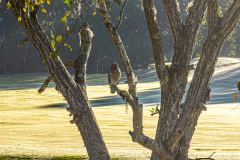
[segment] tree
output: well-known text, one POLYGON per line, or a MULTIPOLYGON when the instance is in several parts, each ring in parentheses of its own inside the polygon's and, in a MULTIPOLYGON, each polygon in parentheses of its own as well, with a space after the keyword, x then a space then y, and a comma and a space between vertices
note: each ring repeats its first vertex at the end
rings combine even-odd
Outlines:
POLYGON ((34 2, 29 4, 34 7, 32 11, 24 12, 25 4, 30 1, 20 0, 19 1, 13 0, 6 0, 6 2, 13 13, 20 23, 27 34, 28 37, 21 42, 20 43, 21 45, 29 39, 37 49, 39 54, 42 58, 44 63, 50 74, 49 79, 52 79, 56 85, 57 90, 61 93, 68 103, 70 107, 66 109, 73 115, 73 119, 70 123, 75 123, 82 137, 84 142, 90 159, 97 159, 104 160, 111 159, 107 150, 100 131, 93 113, 90 105, 87 98, 86 91, 86 72, 85 68, 88 57, 90 53, 91 45, 91 41, 92 35, 89 27, 87 23, 84 23, 80 29, 81 39, 81 47, 77 59, 71 64, 75 69, 76 76, 75 78, 76 84, 72 79, 60 59, 57 55, 58 53, 51 44, 50 40, 39 23, 36 16, 38 10, 40 6, 39 4, 34 2), (52 58, 49 57, 51 54, 52 58))
MULTIPOLYGON (((156 20, 156 11, 153 0, 143 0, 143 4, 146 17, 151 40, 154 52, 155 65, 161 87, 161 109, 157 109, 159 113, 159 120, 155 140, 151 139, 143 134, 142 117, 142 109, 143 105, 139 103, 136 90, 136 86, 137 82, 135 78, 127 55, 123 44, 117 32, 117 28, 112 23, 110 17, 107 13, 106 5, 100 0, 98 2, 104 23, 117 47, 128 78, 129 89, 126 101, 131 105, 133 112, 133 132, 129 132, 133 141, 153 151, 151 159, 172 159, 183 160, 188 159, 188 151, 190 146, 190 142, 193 135, 198 118, 203 110, 207 110, 205 105, 210 99, 210 92, 209 83, 214 72, 214 68, 223 45, 226 39, 236 25, 240 18, 240 0, 235 0, 229 8, 223 17, 219 17, 219 0, 195 0, 192 5, 188 9, 188 16, 184 25, 181 17, 178 4, 176 0, 163 0, 164 7, 170 24, 174 43, 174 53, 171 67, 165 66, 162 43, 156 20), (187 92, 187 98, 183 104, 182 99, 185 92, 189 71, 195 69, 194 65, 190 65, 195 44, 196 37, 202 22, 207 7, 208 36, 203 46, 202 55, 199 61, 189 89, 187 92)), ((117 88, 115 88, 120 96, 123 96, 123 91, 117 88)))
MULTIPOLYGON (((178 4, 176 0, 163 0, 164 8, 168 18, 172 33, 174 45, 174 53, 171 67, 165 65, 161 38, 156 19, 156 10, 153 0, 143 0, 143 5, 149 31, 154 54, 155 65, 161 87, 161 104, 160 109, 156 108, 159 114, 159 118, 155 140, 143 135, 142 116, 142 111, 143 104, 139 103, 136 89, 137 79, 134 74, 130 61, 126 52, 122 41, 117 31, 121 23, 122 13, 117 27, 114 26, 109 15, 105 2, 101 0, 96 0, 105 25, 117 48, 126 72, 129 87, 128 91, 124 91, 112 86, 123 99, 129 103, 133 111, 133 131, 128 131, 133 141, 138 143, 144 147, 152 150, 152 160, 159 159, 183 160, 188 159, 188 152, 197 121, 202 111, 207 109, 205 105, 210 99, 210 92, 209 83, 214 72, 214 68, 223 45, 227 37, 235 27, 240 18, 240 0, 235 0, 224 15, 223 17, 219 17, 219 0, 195 0, 192 5, 188 9, 188 15, 184 24, 182 20, 178 4), (186 87, 189 71, 195 69, 194 65, 190 65, 197 35, 206 11, 207 9, 208 36, 203 46, 202 54, 197 66, 192 82, 188 91, 186 101, 182 102, 183 95, 186 93, 186 87)), ((49 71, 50 75, 49 79, 54 81, 58 90, 65 98, 70 106, 68 110, 74 115, 72 122, 76 124, 81 134, 90 158, 91 159, 110 159, 99 129, 87 98, 85 78, 86 71, 84 68, 86 65, 91 46, 89 29, 86 23, 83 26, 81 36, 88 35, 88 38, 81 39, 82 43, 78 58, 69 64, 75 68, 75 79, 76 83, 71 79, 63 64, 58 56, 58 52, 51 45, 50 41, 38 22, 36 16, 39 5, 34 5, 34 9, 28 13, 23 11, 25 5, 25 1, 5 0, 9 5, 12 12, 18 20, 20 16, 20 23, 27 34, 29 39, 37 49, 45 65, 49 71)), ((127 1, 125 1, 122 11, 123 11, 127 1)))

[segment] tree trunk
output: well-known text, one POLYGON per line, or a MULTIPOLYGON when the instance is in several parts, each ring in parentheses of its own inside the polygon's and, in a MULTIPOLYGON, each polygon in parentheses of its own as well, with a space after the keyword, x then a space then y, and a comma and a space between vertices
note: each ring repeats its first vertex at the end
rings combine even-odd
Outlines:
MULTIPOLYGON (((159 112, 159 118, 155 141, 166 146, 171 156, 165 158, 153 151, 151 159, 154 160, 164 159, 175 160, 183 160, 188 159, 188 151, 190 146, 190 142, 193 135, 198 118, 202 110, 206 110, 205 104, 210 100, 210 94, 209 83, 214 72, 214 68, 223 45, 227 37, 231 32, 240 18, 240 13, 239 9, 240 5, 240 1, 235 1, 222 19, 218 15, 218 0, 195 0, 192 7, 189 8, 189 14, 185 24, 183 25, 176 1, 174 0, 163 0, 164 8, 167 14, 171 28, 174 42, 174 53, 171 67, 168 70, 167 75, 161 68, 162 66, 158 64, 159 60, 155 58, 155 64, 161 86, 161 108, 159 112), (187 82, 187 78, 190 70, 194 69, 194 66, 189 65, 192 58, 192 54, 195 44, 195 40, 205 12, 208 4, 208 24, 209 26, 208 37, 203 47, 203 51, 196 70, 190 87, 188 91, 187 97, 184 103, 182 103, 182 99, 185 92, 187 82), (176 133, 181 130, 183 131, 183 135, 175 146, 168 145, 176 133)), ((157 29, 153 29, 156 17, 154 17, 155 11, 154 5, 152 0, 144 0, 143 3, 146 17, 154 51, 154 55, 161 54, 161 38, 156 38, 158 33, 157 29)))
MULTIPOLYGON (((70 107, 68 109, 73 116, 73 120, 71 122, 76 124, 80 132, 87 150, 90 159, 94 159, 105 160, 110 159, 109 155, 98 126, 90 105, 88 102, 85 91, 80 88, 72 79, 70 75, 59 58, 59 57, 51 58, 50 60, 49 57, 50 53, 56 51, 50 46, 50 41, 44 31, 41 27, 37 20, 36 15, 37 10, 33 10, 35 11, 31 13, 29 17, 27 13, 23 12, 23 9, 25 5, 24 2, 21 2, 13 0, 5 0, 11 4, 10 8, 16 18, 23 17, 20 23, 27 34, 30 40, 37 49, 40 55, 45 62, 44 63, 57 87, 68 103, 70 107), (56 58, 59 60, 55 61, 56 58)), ((34 7, 37 8, 37 6, 34 7)))

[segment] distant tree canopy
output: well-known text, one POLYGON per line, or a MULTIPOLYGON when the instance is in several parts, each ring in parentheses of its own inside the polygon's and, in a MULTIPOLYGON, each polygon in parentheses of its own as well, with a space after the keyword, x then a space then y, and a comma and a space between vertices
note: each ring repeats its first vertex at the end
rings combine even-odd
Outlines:
MULTIPOLYGON (((109 36, 104 36, 108 33, 102 21, 100 13, 89 4, 85 6, 83 3, 82 8, 71 7, 70 17, 64 25, 60 20, 69 8, 64 1, 55 0, 51 0, 52 6, 45 5, 46 13, 39 13, 38 16, 39 21, 49 36, 51 31, 55 34, 63 33, 67 25, 71 27, 76 23, 75 19, 80 13, 84 11, 83 16, 75 28, 78 28, 82 22, 88 21, 89 24, 94 34, 93 40, 93 45, 89 59, 87 70, 88 73, 97 73, 97 64, 99 73, 107 73, 108 69, 111 64, 116 62, 121 64, 119 56, 114 56, 117 50, 109 36), (96 15, 92 14, 96 11, 96 15)), ((47 71, 41 61, 41 59, 33 45, 29 42, 20 49, 16 44, 25 37, 25 32, 9 10, 7 10, 6 4, 3 0, 0 4, 0 17, 2 19, 0 22, 0 74, 11 74, 31 72, 43 72, 47 71)), ((147 29, 147 25, 145 21, 142 1, 138 0, 129 1, 125 9, 123 16, 122 24, 118 31, 124 42, 126 50, 129 54, 133 69, 147 69, 148 65, 153 62, 153 52, 149 37, 149 33, 147 29)), ((168 21, 163 5, 161 1, 156 1, 155 4, 158 11, 157 15, 160 32, 163 42, 163 51, 167 62, 172 58, 173 44, 172 35, 168 21)), ((239 49, 240 47, 240 29, 238 25, 228 38, 222 49, 221 56, 232 57, 240 57, 239 49)), ((206 16, 205 17, 198 35, 194 55, 195 58, 201 56, 203 42, 206 40, 208 31, 206 16)), ((184 0, 179 1, 179 5, 184 23, 186 19, 188 7, 191 7, 191 0, 184 0)), ((121 9, 117 3, 111 3, 111 10, 110 15, 113 19, 113 23, 118 23, 119 13, 121 9)), ((72 49, 76 51, 79 45, 79 39, 77 31, 66 40, 73 47, 72 49)), ((65 61, 74 59, 75 55, 66 48, 62 48, 61 58, 65 61)), ((233 0, 221 0, 219 10, 220 15, 223 15, 233 0)), ((120 68, 124 68, 120 64, 120 68)))

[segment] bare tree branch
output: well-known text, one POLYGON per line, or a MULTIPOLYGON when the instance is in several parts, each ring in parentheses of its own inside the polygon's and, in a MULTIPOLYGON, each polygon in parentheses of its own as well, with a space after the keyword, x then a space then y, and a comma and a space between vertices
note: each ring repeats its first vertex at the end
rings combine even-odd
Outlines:
MULTIPOLYGON (((93 34, 89 27, 88 23, 84 22, 86 23, 83 23, 79 31, 80 41, 81 44, 78 56, 76 60, 72 61, 67 61, 63 63, 65 67, 70 66, 74 68, 75 70, 75 82, 81 86, 81 89, 85 89, 83 90, 86 91, 86 67, 89 55, 90 55, 91 46, 92 44, 91 39, 93 35, 93 34)), ((45 81, 41 88, 38 91, 38 93, 42 93, 48 86, 52 79, 52 78, 50 75, 45 81)), ((58 88, 55 89, 58 90, 58 88)))
MULTIPOLYGON (((188 9, 188 18, 186 20, 186 24, 185 22, 186 29, 188 33, 191 32, 189 33, 193 32, 194 34, 192 35, 197 35, 196 34, 196 32, 198 32, 200 24, 201 25, 204 14, 207 8, 207 0, 196 0, 192 3, 194 4, 189 8, 188 9)), ((188 35, 185 36, 191 35, 193 34, 186 34, 188 35)))
POLYGON ((71 66, 72 67, 75 69, 76 66, 74 65, 76 65, 75 62, 76 61, 67 61, 63 63, 65 67, 71 66))
POLYGON ((219 0, 208 0, 207 4, 208 6, 208 12, 207 16, 209 17, 207 17, 208 23, 208 29, 209 33, 214 33, 216 30, 217 24, 218 26, 219 17, 219 13, 218 9, 219 5, 218 2, 219 4, 219 0))
POLYGON ((106 5, 102 0, 97 0, 99 6, 101 11, 102 18, 106 27, 108 30, 112 38, 112 39, 117 47, 120 57, 124 66, 125 71, 128 79, 129 88, 129 92, 134 98, 137 97, 136 93, 136 89, 137 79, 134 74, 132 69, 130 61, 126 53, 126 51, 122 41, 117 31, 118 30, 114 30, 114 26, 109 15, 107 10, 106 5))
POLYGON ((142 125, 142 104, 139 104, 138 100, 134 99, 127 91, 121 90, 119 88, 112 86, 111 87, 124 99, 122 100, 126 100, 127 104, 128 102, 132 108, 133 112, 133 126, 134 130, 133 132, 129 131, 130 136, 131 135, 133 142, 137 142, 138 143, 144 147, 149 149, 158 154, 163 158, 167 158, 170 155, 168 151, 165 146, 161 143, 156 143, 156 141, 148 137, 143 134, 142 125))
POLYGON ((141 136, 137 137, 135 136, 135 132, 133 132, 129 131, 130 136, 131 135, 133 142, 136 142, 146 148, 147 148, 160 155, 161 158, 165 159, 171 155, 169 153, 163 144, 161 143, 156 143, 156 141, 148 137, 143 134, 141 136))
POLYGON ((125 2, 120 13, 120 19, 118 24, 117 27, 113 28, 116 30, 119 28, 122 20, 122 16, 124 11, 124 9, 126 5, 128 0, 125 0, 125 2))
POLYGON ((167 15, 172 32, 174 43, 176 43, 177 39, 183 30, 182 31, 183 27, 182 18, 181 19, 180 11, 179 7, 177 3, 177 0, 163 0, 164 8, 167 14, 167 15))
POLYGON ((234 0, 234 1, 223 17, 222 20, 222 26, 221 24, 222 28, 221 31, 222 33, 226 33, 226 35, 224 36, 226 36, 231 32, 238 22, 240 18, 240 0, 234 0))
POLYGON ((28 40, 29 42, 29 38, 28 37, 19 42, 18 46, 21 47, 22 47, 22 45, 26 43, 28 40))
POLYGON ((40 5, 34 5, 34 9, 31 13, 31 14, 35 19, 37 17, 37 13, 40 7, 40 5))
MULTIPOLYGON (((48 77, 38 91, 39 95, 40 94, 45 91, 52 80, 52 76, 48 76, 48 77)), ((69 66, 73 66, 71 67, 75 68, 75 61, 67 61, 63 63, 65 67, 69 66)), ((56 89, 59 91, 57 88, 56 89)))
POLYGON ((95 9, 101 11, 100 9, 96 7, 88 0, 86 1, 95 9))
POLYGON ((160 81, 160 84, 165 79, 168 72, 165 66, 164 62, 164 58, 162 46, 162 43, 159 30, 158 31, 158 27, 156 19, 156 11, 153 0, 143 0, 143 2, 144 10, 147 21, 149 31, 152 44, 154 53, 155 65, 157 74, 160 81))
POLYGON ((80 85, 85 92, 86 90, 86 70, 88 58, 89 57, 92 44, 92 40, 93 34, 87 22, 83 23, 79 31, 80 41, 81 44, 78 56, 76 60, 75 61, 75 79, 76 83, 80 85))
POLYGON ((44 91, 45 91, 45 90, 48 86, 52 80, 52 76, 48 76, 48 77, 38 91, 39 95, 40 94, 44 91))

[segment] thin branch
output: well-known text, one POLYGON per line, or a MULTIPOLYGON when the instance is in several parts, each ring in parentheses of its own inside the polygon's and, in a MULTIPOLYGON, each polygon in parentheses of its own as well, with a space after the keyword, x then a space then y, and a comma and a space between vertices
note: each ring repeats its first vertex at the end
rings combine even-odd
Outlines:
POLYGON ((48 86, 52 80, 52 76, 48 76, 48 77, 38 91, 39 95, 40 94, 44 91, 45 91, 45 90, 48 86))
POLYGON ((144 147, 149 149, 158 154, 161 158, 165 159, 169 157, 170 155, 169 153, 162 143, 158 143, 154 140, 148 137, 143 134, 139 137, 136 137, 134 132, 129 131, 129 133, 132 138, 133 142, 136 142, 144 147))
POLYGON ((19 42, 18 46, 21 47, 22 47, 22 45, 26 43, 28 40, 29 42, 29 38, 28 37, 19 42))
POLYGON ((200 24, 201 25, 204 14, 207 8, 207 0, 196 0, 194 1, 192 6, 188 8, 188 16, 186 20, 185 27, 186 25, 186 30, 189 32, 193 32, 196 34, 188 34, 185 36, 192 35, 196 35, 197 31, 198 32, 200 24))
MULTIPOLYGON (((80 14, 81 16, 79 16, 79 18, 75 23, 72 28, 75 29, 75 28, 78 24, 79 23, 81 18, 83 18, 83 16, 81 15, 83 15, 86 9, 86 5, 85 5, 83 10, 80 14)), ((61 42, 58 46, 57 48, 58 48, 64 45, 64 43, 67 39, 69 34, 68 33, 70 32, 67 32, 64 36, 63 42, 62 40, 61 42)))
POLYGON ((88 58, 89 57, 92 44, 92 40, 93 34, 87 22, 86 22, 84 23, 83 23, 79 31, 80 41, 80 48, 78 56, 76 60, 75 61, 76 65, 75 66, 75 79, 76 83, 80 85, 83 88, 81 89, 86 89, 86 70, 88 58))
POLYGON ((222 31, 223 33, 227 33, 227 34, 233 30, 238 22, 240 18, 240 0, 234 0, 234 1, 225 14, 222 19, 222 31))
POLYGON ((128 80, 129 88, 129 93, 132 94, 133 97, 137 97, 136 91, 137 79, 134 74, 133 71, 132 67, 124 46, 122 41, 117 31, 115 29, 114 31, 114 26, 110 17, 108 14, 107 8, 105 3, 101 0, 97 0, 97 2, 100 8, 103 21, 111 36, 117 48, 121 59, 124 66, 125 72, 127 76, 128 80))
MULTIPOLYGON (((40 94, 45 91, 52 80, 52 76, 48 76, 48 77, 40 88, 39 87, 38 93, 40 94)), ((75 61, 67 61, 63 63, 65 67, 69 66, 73 66, 71 67, 75 68, 75 61)))
POLYGON ((63 63, 65 67, 70 66, 74 68, 74 70, 76 66, 75 65, 75 61, 67 61, 63 63))
MULTIPOLYGON (((138 143, 144 147, 149 149, 158 154, 163 158, 165 158, 169 156, 170 155, 168 151, 164 146, 162 143, 156 143, 156 141, 144 135, 142 131, 142 127, 136 129, 134 126, 134 130, 133 132, 129 131, 130 136, 131 135, 133 142, 137 142, 138 143)), ((132 108, 134 116, 134 117, 138 117, 141 119, 142 114, 142 112, 138 113, 140 112, 134 107, 138 105, 138 101, 137 101, 133 98, 131 94, 124 90, 122 90, 116 87, 111 85, 110 87, 116 91, 123 99, 124 101, 125 99, 127 103, 129 103, 132 108)), ((133 119, 134 122, 137 119, 133 119)), ((141 122, 141 120, 140 119, 140 124, 141 122)), ((133 125, 136 126, 136 124, 133 125)), ((140 105, 142 106, 141 103, 140 105)), ((139 123, 139 120, 137 120, 138 121, 139 123)))
POLYGON ((154 53, 154 57, 156 70, 160 83, 162 83, 166 77, 164 76, 166 76, 168 72, 165 66, 164 59, 162 44, 160 33, 158 27, 159 29, 156 19, 156 11, 155 7, 154 2, 153 0, 143 0, 144 11, 145 13, 146 18, 149 31, 153 49, 154 53))
POLYGON ((159 112, 154 113, 150 114, 152 116, 156 114, 159 114, 159 112))
POLYGON ((86 1, 95 9, 100 11, 101 13, 101 10, 93 5, 89 0, 86 1))
POLYGON ((126 0, 124 4, 120 13, 120 19, 118 24, 116 28, 115 26, 114 28, 116 31, 120 26, 122 20, 122 16, 124 11, 124 9, 126 5, 128 0, 126 0))
POLYGON ((40 5, 34 5, 34 9, 31 13, 31 14, 35 19, 37 17, 37 13, 40 7, 40 5))
POLYGON ((219 4, 219 0, 208 0, 207 4, 208 6, 208 12, 207 16, 208 15, 207 19, 208 23, 208 29, 209 33, 213 33, 215 32, 218 25, 219 17, 219 13, 218 9, 219 5, 218 2, 219 4))
POLYGON ((172 32, 173 35, 174 43, 178 40, 177 39, 181 33, 183 28, 182 17, 181 19, 180 10, 176 0, 163 0, 164 8, 167 14, 167 15, 172 32))

